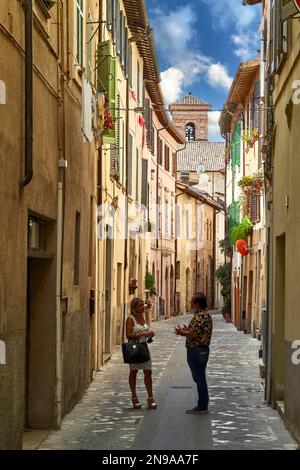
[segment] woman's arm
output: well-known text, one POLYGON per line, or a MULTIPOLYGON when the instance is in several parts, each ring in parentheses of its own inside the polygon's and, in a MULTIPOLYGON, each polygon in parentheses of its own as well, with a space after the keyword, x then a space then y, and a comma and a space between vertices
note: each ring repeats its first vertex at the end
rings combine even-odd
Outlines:
POLYGON ((133 339, 131 340, 136 340, 144 336, 148 337, 149 335, 150 334, 146 332, 136 333, 133 332, 134 327, 134 323, 132 318, 130 317, 128 317, 126 321, 126 337, 128 340, 133 339))

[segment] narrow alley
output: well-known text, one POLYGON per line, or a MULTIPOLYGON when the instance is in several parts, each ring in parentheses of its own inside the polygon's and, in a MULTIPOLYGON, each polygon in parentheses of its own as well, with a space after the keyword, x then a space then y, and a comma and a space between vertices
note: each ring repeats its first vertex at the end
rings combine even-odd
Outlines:
POLYGON ((158 405, 158 410, 147 410, 142 374, 138 378, 138 396, 145 407, 140 410, 131 410, 130 393, 127 381, 128 377, 128 366, 123 363, 120 349, 98 374, 81 401, 63 421, 61 430, 48 433, 30 431, 25 438, 24 449, 37 448, 41 450, 76 449, 102 450, 175 449, 187 450, 222 449, 246 450, 255 449, 279 449, 290 450, 297 449, 297 446, 284 426, 277 412, 264 404, 264 391, 258 371, 258 351, 260 342, 250 336, 240 332, 231 324, 226 324, 218 311, 213 314, 214 330, 208 369, 208 379, 210 395, 210 413, 206 415, 186 415, 185 410, 196 404, 196 390, 186 363, 184 339, 173 334, 174 327, 179 321, 187 323, 190 317, 173 318, 152 324, 156 334, 151 346, 155 395, 158 405))

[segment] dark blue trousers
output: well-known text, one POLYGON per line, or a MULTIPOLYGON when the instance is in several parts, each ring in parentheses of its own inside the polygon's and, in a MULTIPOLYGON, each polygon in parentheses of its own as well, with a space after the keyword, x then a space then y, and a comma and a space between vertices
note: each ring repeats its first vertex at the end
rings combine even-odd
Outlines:
POLYGON ((208 390, 206 378, 206 368, 209 356, 209 346, 199 346, 201 347, 187 348, 187 361, 191 371, 193 379, 197 386, 198 396, 198 407, 201 409, 206 410, 208 406, 209 400, 208 390))

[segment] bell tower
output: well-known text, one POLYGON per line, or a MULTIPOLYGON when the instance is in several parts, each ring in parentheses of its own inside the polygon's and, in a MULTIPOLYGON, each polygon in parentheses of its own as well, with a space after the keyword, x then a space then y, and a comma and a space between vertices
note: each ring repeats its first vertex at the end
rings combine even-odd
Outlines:
POLYGON ((197 141, 208 141, 208 112, 211 108, 211 105, 194 96, 190 94, 182 98, 169 106, 169 110, 171 113, 173 119, 173 123, 177 128, 180 133, 184 136, 185 140, 190 142, 197 141))

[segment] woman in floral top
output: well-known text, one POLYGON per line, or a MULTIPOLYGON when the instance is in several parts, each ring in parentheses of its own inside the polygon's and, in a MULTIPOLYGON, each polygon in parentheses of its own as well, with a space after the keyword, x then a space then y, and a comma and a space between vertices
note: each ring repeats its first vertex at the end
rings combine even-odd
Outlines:
POLYGON ((194 315, 189 325, 181 327, 178 325, 175 329, 176 334, 186 337, 187 359, 188 364, 191 370, 192 376, 194 381, 197 385, 198 395, 198 405, 194 408, 185 412, 189 414, 202 413, 208 413, 208 408, 209 398, 206 377, 206 368, 209 356, 209 349, 212 333, 212 319, 207 307, 207 301, 206 296, 202 293, 198 293, 193 296, 191 303, 192 311, 194 315))

